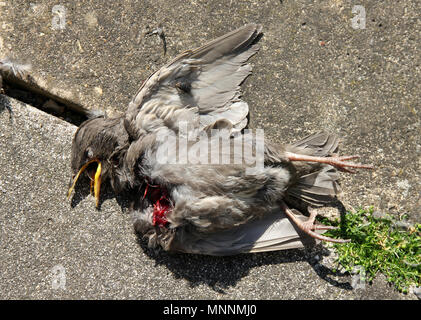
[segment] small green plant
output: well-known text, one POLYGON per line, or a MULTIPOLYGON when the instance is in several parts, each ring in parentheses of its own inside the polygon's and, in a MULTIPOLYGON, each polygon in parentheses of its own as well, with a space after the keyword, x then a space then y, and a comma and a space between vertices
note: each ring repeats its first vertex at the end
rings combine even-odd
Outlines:
POLYGON ((339 237, 343 239, 351 239, 351 242, 342 244, 333 244, 338 254, 337 262, 347 271, 351 272, 356 266, 360 266, 364 268, 366 273, 366 281, 371 282, 379 271, 387 277, 387 281, 395 286, 398 291, 407 293, 410 285, 421 286, 421 224, 417 224, 408 230, 401 230, 393 227, 393 222, 389 219, 381 219, 373 217, 373 209, 367 210, 360 209, 355 212, 347 212, 341 221, 328 221, 325 217, 322 224, 339 226, 339 229, 331 230, 324 234, 333 237, 339 237))

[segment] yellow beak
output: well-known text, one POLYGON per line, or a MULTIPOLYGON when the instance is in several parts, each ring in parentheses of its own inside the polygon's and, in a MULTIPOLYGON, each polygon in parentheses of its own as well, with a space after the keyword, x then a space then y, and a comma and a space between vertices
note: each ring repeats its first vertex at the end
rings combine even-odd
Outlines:
POLYGON ((98 164, 96 172, 94 177, 93 184, 94 190, 94 194, 96 201, 96 206, 98 209, 99 203, 99 199, 101 180, 101 169, 102 171, 101 162, 97 159, 92 159, 82 166, 78 173, 77 174, 74 179, 71 187, 69 188, 67 196, 69 198, 75 186, 78 179, 84 170, 91 164, 95 162, 98 164))

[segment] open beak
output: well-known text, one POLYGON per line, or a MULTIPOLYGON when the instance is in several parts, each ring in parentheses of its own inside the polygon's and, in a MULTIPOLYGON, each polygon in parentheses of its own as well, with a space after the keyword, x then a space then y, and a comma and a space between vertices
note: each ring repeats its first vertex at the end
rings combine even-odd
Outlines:
POLYGON ((102 168, 100 160, 96 159, 92 159, 86 163, 82 166, 77 174, 74 179, 71 187, 69 188, 67 196, 70 198, 70 196, 75 186, 78 179, 84 170, 91 164, 95 162, 98 164, 94 177, 93 182, 94 195, 96 200, 96 205, 97 209, 99 206, 99 199, 101 180, 101 172, 102 168))

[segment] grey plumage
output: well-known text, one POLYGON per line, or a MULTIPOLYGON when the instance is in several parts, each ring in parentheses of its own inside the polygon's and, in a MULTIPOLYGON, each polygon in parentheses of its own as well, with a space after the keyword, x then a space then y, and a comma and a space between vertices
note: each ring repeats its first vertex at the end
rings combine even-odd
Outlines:
MULTIPOLYGON (((115 191, 131 193, 134 199, 131 208, 135 228, 147 238, 151 247, 160 246, 167 250, 215 255, 222 255, 296 248, 315 241, 297 229, 285 213, 292 212, 297 219, 304 222, 307 218, 297 210, 285 211, 281 205, 284 201, 296 207, 295 203, 317 206, 326 204, 339 192, 338 175, 335 166, 320 162, 299 162, 298 155, 328 158, 337 151, 338 138, 323 132, 311 135, 295 143, 283 145, 264 141, 264 169, 245 172, 251 167, 246 160, 240 163, 218 164, 197 164, 189 158, 187 163, 177 164, 162 163, 158 161, 162 142, 158 138, 163 135, 175 134, 177 146, 181 144, 180 134, 201 134, 210 138, 202 143, 207 144, 219 136, 212 136, 212 128, 223 128, 229 132, 232 140, 244 134, 240 132, 247 124, 248 104, 241 99, 240 85, 251 72, 251 67, 246 61, 260 49, 257 43, 261 36, 261 25, 250 24, 225 35, 195 50, 186 51, 152 75, 142 85, 130 103, 126 114, 119 118, 110 119, 100 118, 89 120, 80 126, 74 137, 72 151, 72 170, 76 181, 83 168, 94 162, 102 165, 95 175, 95 182, 109 179, 115 191), (164 212, 164 216, 158 216, 156 212, 164 212)), ((191 151, 195 144, 190 142, 184 147, 191 151)), ((177 154, 170 154, 168 158, 176 158, 177 154)), ((225 152, 233 152, 233 148, 229 147, 225 152)), ((94 172, 87 172, 93 180, 94 172)), ((352 167, 365 167, 360 164, 352 167)))

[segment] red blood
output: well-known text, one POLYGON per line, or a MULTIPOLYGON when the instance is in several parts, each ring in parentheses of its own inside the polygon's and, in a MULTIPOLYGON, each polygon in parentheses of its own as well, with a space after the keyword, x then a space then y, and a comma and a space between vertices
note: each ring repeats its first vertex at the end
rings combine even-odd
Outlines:
POLYGON ((166 227, 168 223, 168 221, 166 217, 166 213, 169 211, 170 207, 168 202, 166 198, 164 196, 154 204, 153 219, 153 224, 154 226, 158 225, 160 227, 166 227))
POLYGON ((161 186, 157 185, 152 185, 147 182, 147 184, 145 188, 144 197, 148 196, 149 200, 153 202, 153 225, 161 227, 167 227, 169 223, 167 219, 167 213, 171 210, 171 205, 166 188, 162 188, 161 186))

